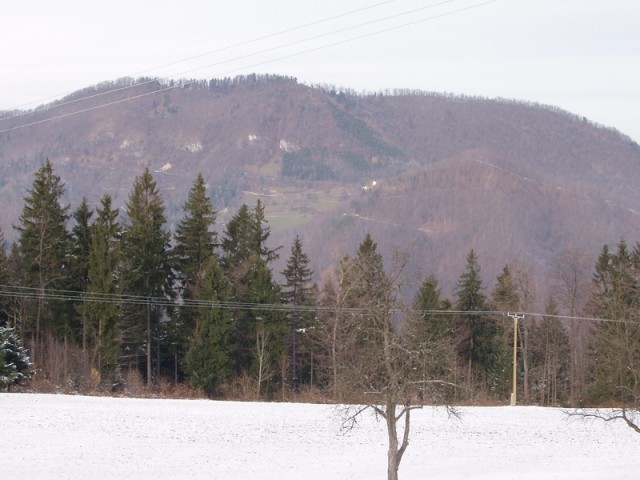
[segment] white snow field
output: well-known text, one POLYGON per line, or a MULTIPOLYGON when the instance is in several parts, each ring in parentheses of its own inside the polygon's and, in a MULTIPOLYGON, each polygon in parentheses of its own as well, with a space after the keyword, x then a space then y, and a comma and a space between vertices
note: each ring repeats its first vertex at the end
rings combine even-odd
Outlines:
MULTIPOLYGON (((369 480, 386 478, 386 433, 384 425, 368 414, 356 428, 346 433, 342 432, 340 413, 334 406, 306 404, 250 403, 195 400, 141 399, 10 393, 0 395, 0 479, 242 479, 369 480)), ((636 480, 640 478, 640 436, 622 424, 569 419, 560 409, 532 407, 463 407, 461 420, 449 419, 444 409, 427 407, 413 412, 410 444, 400 467, 400 479, 489 479, 496 480, 515 479, 636 480)))

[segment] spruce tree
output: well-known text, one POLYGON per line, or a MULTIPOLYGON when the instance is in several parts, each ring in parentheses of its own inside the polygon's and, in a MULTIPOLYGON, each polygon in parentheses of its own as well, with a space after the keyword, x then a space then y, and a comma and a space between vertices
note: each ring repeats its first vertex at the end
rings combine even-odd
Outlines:
POLYGON ((30 377, 31 371, 31 362, 27 350, 23 345, 21 339, 13 328, 8 328, 0 323, 0 388, 9 388, 10 386, 30 377))
MULTIPOLYGON (((512 363, 510 354, 513 350, 513 335, 509 334, 514 330, 507 327, 502 313, 495 317, 487 320, 487 326, 491 326, 493 330, 490 337, 485 340, 491 346, 490 361, 488 368, 488 381, 493 394, 501 397, 506 396, 512 387, 512 363)), ((497 312, 516 312, 520 310, 520 301, 515 280, 508 265, 505 265, 497 278, 488 303, 489 308, 497 312)), ((518 337, 523 345, 528 338, 528 333, 524 335, 522 322, 518 327, 521 333, 518 337)), ((522 358, 525 370, 528 374, 528 359, 522 358)), ((528 394, 528 375, 525 375, 525 393, 528 394)), ((527 349, 521 347, 522 357, 526 355, 527 349)))
POLYGON ((445 300, 441 299, 441 294, 436 277, 431 275, 424 279, 419 288, 413 303, 413 308, 417 317, 417 323, 412 333, 418 342, 435 343, 444 338, 452 336, 452 328, 451 317, 439 314, 434 312, 446 310, 450 303, 445 300))
POLYGON ((614 399, 622 403, 640 402, 640 382, 635 374, 640 368, 640 298, 638 294, 640 283, 640 248, 637 244, 631 253, 623 239, 618 243, 617 250, 614 254, 605 246, 597 260, 593 280, 593 292, 588 305, 590 313, 595 316, 607 320, 596 323, 593 337, 591 358, 593 363, 591 393, 593 399, 599 401, 614 399))
POLYGON ((121 313, 121 306, 117 299, 121 293, 120 276, 120 256, 122 231, 117 219, 119 213, 117 209, 113 209, 110 195, 106 194, 102 198, 100 207, 96 209, 96 218, 90 229, 90 248, 89 252, 88 279, 86 290, 89 297, 96 300, 88 302, 86 306, 86 311, 90 343, 94 356, 93 365, 98 369, 103 382, 113 384, 119 379, 119 365, 121 313))
POLYGON ((451 308, 450 301, 442 298, 437 279, 432 274, 423 280, 413 301, 413 309, 405 329, 405 334, 409 337, 411 348, 415 351, 428 351, 429 354, 421 366, 424 378, 436 379, 441 380, 442 384, 434 384, 430 396, 454 401, 455 389, 450 387, 456 383, 456 369, 457 357, 455 343, 455 332, 453 320, 453 315, 443 313, 451 308))
POLYGON ((196 283, 198 276, 204 269, 213 255, 217 240, 217 234, 212 228, 216 219, 216 214, 210 199, 206 194, 206 185, 201 174, 198 175, 189 193, 183 208, 184 216, 177 226, 175 236, 175 253, 178 267, 181 273, 185 290, 189 291, 192 286, 196 283))
POLYGON ((377 250, 377 244, 368 232, 365 237, 358 247, 356 258, 345 257, 342 261, 342 266, 340 267, 345 273, 342 278, 341 286, 345 294, 345 298, 349 306, 356 308, 362 305, 372 306, 372 302, 375 302, 378 297, 379 292, 387 290, 389 280, 384 270, 382 255, 377 250))
MULTIPOLYGON (((234 217, 229 220, 221 242, 222 250, 221 261, 225 274, 232 284, 231 300, 239 305, 246 304, 249 308, 241 306, 233 309, 234 323, 233 340, 236 346, 234 358, 235 373, 250 372, 262 379, 262 368, 266 366, 262 361, 267 347, 271 364, 280 360, 280 356, 284 350, 284 336, 286 335, 283 312, 272 307, 282 302, 280 288, 273 279, 268 263, 278 257, 276 251, 268 248, 267 243, 270 231, 265 218, 262 205, 259 201, 252 212, 246 204, 242 205, 234 217), (260 346, 256 343, 262 339, 269 339, 260 346)), ((277 367, 268 365, 272 371, 277 367)))
POLYGON ((455 294, 457 299, 456 308, 461 312, 458 324, 460 341, 459 346, 459 352, 462 358, 467 364, 467 380, 471 388, 475 380, 480 382, 484 387, 488 389, 488 373, 494 365, 495 355, 495 337, 497 332, 495 322, 482 312, 487 311, 486 297, 483 291, 482 280, 480 276, 480 267, 473 248, 467 256, 465 269, 459 278, 455 294))
MULTIPOLYGON (((194 298, 194 289, 204 273, 205 268, 215 255, 214 249, 217 242, 217 234, 212 228, 215 222, 216 214, 209 198, 206 194, 206 185, 201 174, 198 174, 183 208, 184 216, 176 228, 174 250, 181 287, 181 294, 186 303, 180 308, 179 314, 173 316, 170 328, 175 359, 175 365, 180 365, 183 357, 189 346, 189 339, 192 337, 197 310, 188 306, 188 301, 194 298)), ((175 377, 179 376, 176 370, 175 377)))
POLYGON ((24 275, 22 285, 36 290, 38 297, 34 311, 30 318, 34 318, 34 325, 27 325, 36 344, 40 344, 42 332, 49 332, 61 338, 71 333, 69 318, 64 311, 65 306, 60 302, 50 303, 45 300, 46 294, 56 290, 62 290, 66 288, 69 275, 69 234, 67 230, 68 213, 69 207, 60 205, 64 192, 64 186, 59 176, 54 174, 52 165, 49 160, 37 171, 31 188, 24 199, 25 203, 16 228, 18 235, 18 252, 24 275))
POLYGON ((308 327, 313 317, 313 312, 308 308, 314 304, 315 286, 311 283, 313 273, 309 266, 310 261, 303 249, 302 241, 299 235, 295 235, 290 254, 285 270, 281 272, 285 280, 284 289, 284 300, 291 307, 288 313, 289 331, 287 344, 289 352, 291 381, 293 389, 297 391, 302 380, 302 371, 308 364, 304 365, 301 361, 300 354, 304 349, 302 342, 305 338, 300 336, 300 330, 308 327))
POLYGON ((231 292, 231 287, 215 257, 211 256, 203 267, 198 283, 194 286, 193 299, 199 302, 194 318, 195 327, 192 334, 185 360, 185 371, 190 382, 195 386, 201 389, 209 395, 214 395, 221 383, 229 379, 232 372, 231 354, 233 347, 231 336, 232 330, 232 318, 231 313, 227 306, 231 292))
POLYGON ((123 278, 124 294, 138 297, 138 302, 127 306, 126 327, 129 346, 136 353, 144 349, 146 364, 146 379, 148 384, 153 381, 153 340, 156 344, 156 374, 159 370, 160 344, 160 321, 166 309, 166 299, 171 296, 172 272, 173 265, 169 231, 165 227, 166 221, 164 203, 155 181, 147 167, 141 176, 136 177, 132 190, 126 203, 127 218, 124 228, 122 248, 122 256, 124 265, 123 278))
MULTIPOLYGON (((342 362, 358 366, 362 362, 370 363, 371 359, 378 357, 381 363, 384 352, 379 350, 386 327, 391 326, 391 318, 392 292, 390 280, 384 269, 382 256, 377 249, 377 244, 368 232, 358 247, 356 257, 345 256, 339 263, 339 287, 341 318, 337 319, 340 324, 340 337, 344 339, 342 350, 342 362)), ((342 388, 350 383, 348 379, 341 380, 342 388)), ((363 369, 368 368, 362 364, 363 369)))
MULTIPOLYGON (((71 230, 70 243, 71 260, 70 262, 71 276, 69 280, 69 288, 76 292, 84 292, 87 286, 88 278, 90 243, 90 228, 89 223, 93 213, 89 209, 86 198, 83 197, 81 204, 73 213, 74 224, 71 230)), ((82 349, 86 354, 87 348, 88 325, 86 313, 86 301, 81 301, 75 304, 75 310, 80 317, 82 345, 82 349)))
MULTIPOLYGON (((6 246, 2 230, 0 228, 0 289, 4 290, 10 284, 10 275, 9 262, 6 251, 6 246)), ((0 326, 3 326, 7 324, 10 312, 10 299, 4 296, 0 296, 0 326)))

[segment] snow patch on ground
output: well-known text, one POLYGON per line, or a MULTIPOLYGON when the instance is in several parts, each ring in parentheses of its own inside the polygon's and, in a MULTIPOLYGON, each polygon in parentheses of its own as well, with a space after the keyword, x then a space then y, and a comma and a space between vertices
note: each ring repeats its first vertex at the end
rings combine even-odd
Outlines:
MULTIPOLYGON (((32 394, 0 394, 0 454, 3 459, 2 478, 41 479, 83 478, 106 479, 162 478, 269 480, 293 479, 320 480, 332 479, 365 480, 386 478, 386 427, 369 414, 350 432, 341 431, 340 410, 335 406, 302 404, 221 402, 201 400, 160 400, 32 394)), ((629 480, 638 478, 640 436, 624 425, 570 419, 559 409, 532 407, 463 407, 460 420, 450 419, 444 409, 427 407, 413 412, 410 444, 400 467, 400 479, 432 478, 442 480, 464 479, 629 480)))

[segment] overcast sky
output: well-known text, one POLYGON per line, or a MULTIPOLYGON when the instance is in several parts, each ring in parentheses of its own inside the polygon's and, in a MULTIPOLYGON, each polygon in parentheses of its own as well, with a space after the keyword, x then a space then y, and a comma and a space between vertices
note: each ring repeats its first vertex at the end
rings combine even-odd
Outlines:
POLYGON ((27 0, 7 2, 2 8, 0 32, 0 109, 31 108, 60 96, 97 83, 126 76, 156 76, 176 78, 211 78, 258 72, 290 75, 307 84, 330 84, 362 91, 402 88, 524 100, 554 105, 618 130, 640 141, 640 0, 327 0, 323 2, 303 0, 185 0, 179 1, 113 0, 27 0))

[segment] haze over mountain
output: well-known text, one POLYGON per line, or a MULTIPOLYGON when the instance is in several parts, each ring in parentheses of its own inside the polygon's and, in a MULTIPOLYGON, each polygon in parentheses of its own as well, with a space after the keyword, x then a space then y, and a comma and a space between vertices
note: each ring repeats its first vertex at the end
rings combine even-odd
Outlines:
POLYGON ((394 250, 410 254, 409 281, 417 284, 429 273, 437 276, 446 295, 450 295, 472 247, 478 254, 485 286, 490 288, 503 264, 516 262, 532 269, 542 290, 551 264, 567 248, 588 253, 593 260, 604 243, 614 244, 623 236, 631 244, 640 239, 640 148, 626 136, 556 108, 508 101, 403 91, 366 95, 325 87, 305 86, 288 77, 248 76, 234 79, 173 83, 152 79, 134 81, 127 79, 91 87, 31 112, 4 112, 0 114, 0 227, 9 241, 16 237, 11 225, 16 222, 34 173, 48 157, 65 184, 72 210, 84 195, 93 206, 105 192, 113 195, 115 205, 123 206, 136 176, 149 166, 163 195, 171 224, 179 220, 184 200, 198 172, 204 175, 221 224, 243 203, 265 202, 274 245, 284 245, 280 260, 286 260, 294 231, 300 233, 317 274, 328 271, 342 254, 353 254, 366 232, 372 233, 390 268, 394 250))

